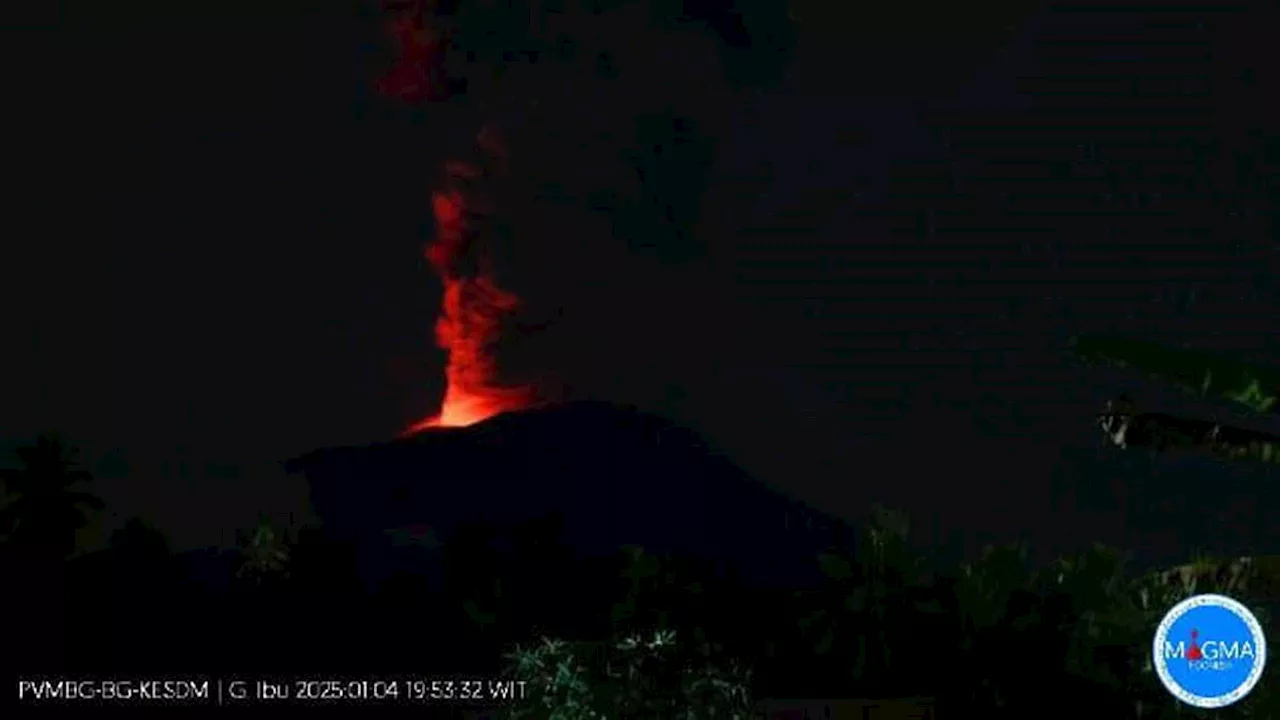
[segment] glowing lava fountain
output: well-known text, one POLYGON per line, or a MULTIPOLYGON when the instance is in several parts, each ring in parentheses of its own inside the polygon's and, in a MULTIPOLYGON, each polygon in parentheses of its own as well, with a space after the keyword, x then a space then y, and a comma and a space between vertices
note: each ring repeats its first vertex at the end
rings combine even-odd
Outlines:
MULTIPOLYGON (((455 189, 433 194, 432 207, 437 229, 436 240, 427 249, 427 257, 442 280, 444 291, 442 307, 435 329, 437 344, 449 353, 445 373, 446 387, 440 410, 436 415, 413 425, 407 432, 411 434, 429 428, 470 426, 503 412, 525 408, 533 403, 534 394, 528 386, 507 386, 500 383, 494 347, 501 338, 504 320, 518 310, 519 301, 516 295, 499 287, 495 280, 484 240, 483 224, 492 207, 455 189)), ((470 181, 482 179, 482 170, 463 163, 449 163, 449 176, 470 181)), ((481 135, 489 143, 492 150, 492 136, 481 135)))
MULTIPOLYGON (((501 170, 506 150, 492 132, 482 132, 475 142, 481 157, 478 163, 453 162, 446 167, 450 185, 432 195, 432 209, 437 230, 435 239, 425 253, 443 283, 443 303, 435 328, 436 343, 449 354, 445 370, 446 388, 438 414, 410 426, 405 435, 433 428, 462 427, 476 424, 497 414, 530 406, 534 398, 530 388, 505 386, 500 381, 494 346, 501 338, 504 320, 515 313, 520 302, 515 294, 499 286, 494 277, 486 225, 494 210, 486 180, 501 170)), ((386 2, 384 7, 389 13, 388 29, 399 50, 396 65, 377 83, 381 94, 412 103, 449 98, 449 87, 442 65, 445 41, 427 19, 426 4, 419 0, 386 2)))

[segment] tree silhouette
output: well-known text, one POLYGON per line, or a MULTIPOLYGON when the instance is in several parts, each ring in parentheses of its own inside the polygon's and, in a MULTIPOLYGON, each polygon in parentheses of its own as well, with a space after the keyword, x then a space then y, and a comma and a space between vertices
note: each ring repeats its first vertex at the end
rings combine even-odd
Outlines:
POLYGON ((112 533, 108 546, 127 562, 145 565, 149 563, 154 564, 165 560, 171 555, 168 541, 164 534, 148 522, 140 518, 135 517, 128 520, 124 526, 112 533))
POLYGON ((0 525, 9 543, 28 552, 64 558, 75 550, 75 532, 88 522, 86 510, 101 510, 104 504, 97 496, 76 488, 92 481, 92 475, 79 467, 78 450, 67 446, 56 436, 42 436, 32 445, 21 447, 16 451, 22 467, 0 469, 0 478, 12 500, 0 513, 0 525))
POLYGON ((240 552, 242 560, 237 572, 237 577, 246 578, 259 585, 263 583, 287 578, 289 574, 291 538, 286 530, 279 528, 267 517, 261 517, 251 531, 242 538, 240 552))

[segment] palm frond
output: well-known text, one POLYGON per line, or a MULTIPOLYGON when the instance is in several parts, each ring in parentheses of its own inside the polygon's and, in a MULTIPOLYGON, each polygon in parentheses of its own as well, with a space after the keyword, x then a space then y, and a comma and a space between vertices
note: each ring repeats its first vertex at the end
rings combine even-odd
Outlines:
POLYGON ((1253 366, 1234 359, 1195 350, 1168 347, 1145 341, 1107 336, 1084 336, 1074 339, 1075 351, 1085 358, 1139 371, 1165 382, 1170 382, 1188 392, 1202 396, 1212 396, 1239 404, 1259 413, 1280 413, 1280 369, 1253 366))
POLYGON ((1280 437, 1272 434, 1201 419, 1183 417, 1161 413, 1138 412, 1129 400, 1123 399, 1109 404, 1098 419, 1098 424, 1111 444, 1121 448, 1147 447, 1161 452, 1175 450, 1202 452, 1233 460, 1249 460, 1272 464, 1280 464, 1280 437))

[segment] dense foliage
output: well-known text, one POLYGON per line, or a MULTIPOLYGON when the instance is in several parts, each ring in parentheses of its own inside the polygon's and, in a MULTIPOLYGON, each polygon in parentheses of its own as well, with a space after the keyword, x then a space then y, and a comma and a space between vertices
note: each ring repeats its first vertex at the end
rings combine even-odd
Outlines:
MULTIPOLYGON (((1110 717, 1151 718, 1201 716, 1173 700, 1159 684, 1150 662, 1150 638, 1163 613, 1176 602, 1198 592, 1220 592, 1252 602, 1268 628, 1275 606, 1280 566, 1274 559, 1199 560, 1167 571, 1140 573, 1127 568, 1123 553, 1102 546, 1034 570, 1025 547, 989 548, 981 557, 951 573, 936 572, 908 546, 904 520, 883 511, 871 520, 852 549, 837 547, 818 558, 829 581, 823 589, 795 593, 784 600, 781 615, 754 617, 750 636, 710 653, 721 665, 699 662, 708 634, 703 626, 671 633, 677 644, 686 632, 695 637, 684 657, 670 651, 670 666, 651 659, 665 673, 674 665, 724 693, 707 697, 680 696, 680 711, 699 717, 734 716, 738 686, 751 687, 754 697, 937 697, 943 712, 981 712, 986 716, 1024 716, 1056 707, 1076 707, 1110 717), (733 657, 754 659, 751 664, 731 665, 733 657)), ((619 706, 613 698, 659 678, 607 672, 614 658, 606 653, 573 653, 562 640, 547 640, 542 647, 517 654, 513 672, 545 691, 517 717, 592 717, 590 709, 619 706)), ((1245 701, 1214 716, 1270 718, 1280 713, 1280 696, 1263 682, 1245 701)), ((651 610, 629 614, 659 628, 673 625, 657 599, 668 578, 627 597, 628 607, 651 610)), ((648 562, 647 576, 672 578, 661 561, 633 556, 633 562, 648 562)))
MULTIPOLYGON (((240 551, 202 556, 172 553, 160 532, 138 520, 117 531, 108 550, 60 559, 10 541, 3 548, 15 584, 58 577, 59 598, 47 592, 23 606, 13 641, 34 670, 97 671, 503 673, 530 689, 523 701, 499 708, 510 718, 657 718, 748 717, 755 702, 768 698, 936 698, 939 717, 1027 717, 1064 709, 1117 718, 1209 717, 1177 704, 1161 687, 1150 664, 1150 640, 1162 613, 1181 599, 1200 592, 1222 592, 1251 605, 1271 634, 1280 596, 1280 564, 1275 557, 1200 559, 1162 572, 1133 568, 1118 550, 1099 547, 1035 568, 1025 546, 993 547, 958 568, 939 567, 913 544, 905 517, 881 509, 857 530, 838 525, 827 550, 814 559, 827 579, 819 588, 753 588, 716 562, 624 547, 614 559, 579 558, 566 543, 554 517, 511 529, 475 526, 443 538, 410 529, 388 539, 387 546, 417 554, 418 570, 372 581, 361 576, 360 550, 312 528, 296 532, 265 519, 245 534, 240 551)), ((1248 698, 1214 717, 1280 718, 1280 694, 1266 677, 1248 698)), ((41 516, 21 517, 28 528, 42 524, 41 516)))

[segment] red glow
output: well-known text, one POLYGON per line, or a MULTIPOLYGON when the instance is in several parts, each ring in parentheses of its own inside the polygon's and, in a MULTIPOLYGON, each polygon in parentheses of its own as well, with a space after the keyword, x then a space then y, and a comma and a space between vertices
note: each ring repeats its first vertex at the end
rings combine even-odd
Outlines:
POLYGON ((533 397, 530 388, 502 386, 498 380, 498 368, 491 349, 501 336, 502 320, 518 308, 519 301, 515 295, 497 286, 484 266, 482 248, 473 247, 475 233, 465 220, 465 199, 457 192, 435 193, 432 204, 437 228, 437 240, 427 249, 427 257, 443 281, 444 293, 441 313, 435 328, 437 343, 449 353, 445 372, 446 388, 440 411, 435 415, 412 426, 407 432, 413 433, 432 428, 469 426, 501 413, 530 406, 533 397), (469 261, 474 262, 474 253, 479 253, 481 258, 476 267, 468 267, 469 261))
POLYGON ((390 12, 387 27, 399 53, 395 64, 377 81, 377 89, 380 94, 412 102, 437 98, 444 92, 445 88, 439 77, 439 61, 443 42, 426 21, 425 13, 420 1, 412 0, 387 7, 390 12))
MULTIPOLYGON (((406 435, 432 428, 469 426, 506 411, 529 407, 534 397, 529 387, 509 387, 501 384, 493 350, 500 337, 504 319, 516 311, 519 301, 516 295, 498 286, 489 267, 487 247, 475 218, 491 210, 477 194, 449 190, 432 195, 432 210, 437 228, 436 239, 425 253, 445 287, 441 311, 435 327, 436 343, 449 354, 445 370, 446 388, 439 413, 408 428, 406 435)), ((410 101, 442 99, 448 95, 447 83, 442 80, 441 59, 445 41, 431 26, 422 0, 387 0, 388 28, 398 50, 397 62, 379 82, 378 89, 384 95, 410 101)), ((502 159, 503 149, 492 134, 482 134, 477 143, 494 161, 502 159)), ((449 167, 451 175, 472 180, 481 178, 481 169, 457 162, 449 167)))

